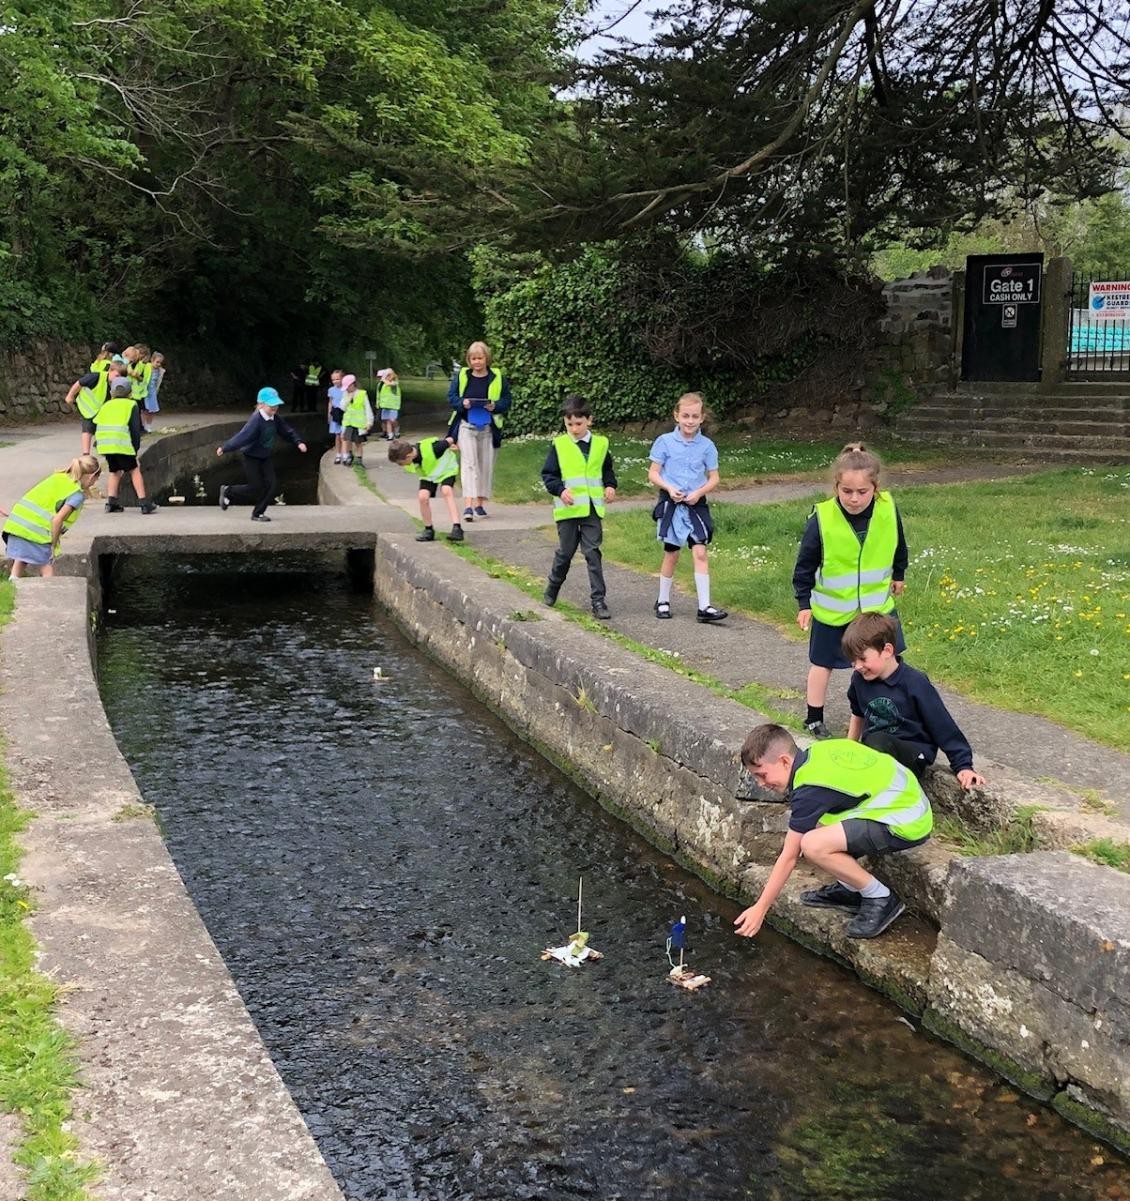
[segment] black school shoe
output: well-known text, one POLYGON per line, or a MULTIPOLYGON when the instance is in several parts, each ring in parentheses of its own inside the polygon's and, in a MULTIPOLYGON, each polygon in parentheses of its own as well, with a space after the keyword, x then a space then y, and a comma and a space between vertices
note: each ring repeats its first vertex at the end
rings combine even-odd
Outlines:
POLYGON ((556 605, 559 593, 559 588, 547 584, 542 598, 543 604, 550 608, 556 605))
POLYGON ((654 607, 656 619, 671 619, 672 616, 670 603, 666 601, 656 601, 654 607))
POLYGON ((450 542, 463 542, 465 538, 464 532, 459 524, 455 524, 450 532, 446 535, 446 539, 450 542))
POLYGON ((148 515, 157 511, 159 506, 149 499, 143 499, 139 504, 139 509, 142 515, 148 515))
POLYGON ((878 937, 900 916, 905 912, 905 905, 893 891, 885 898, 862 898, 857 916, 846 926, 845 933, 847 937, 866 939, 878 937))
POLYGON ((251 519, 252 521, 261 522, 270 522, 272 519, 265 514, 256 515, 252 513, 251 519))
POLYGON ((704 624, 719 622, 725 620, 728 616, 728 612, 710 605, 705 608, 697 610, 697 621, 704 624))
POLYGON ((846 888, 837 881, 817 889, 802 892, 800 896, 802 904, 810 907, 840 909, 856 914, 860 911, 862 898, 859 892, 846 888))
POLYGON ((106 500, 105 508, 105 512, 110 513, 120 513, 124 511, 124 508, 120 502, 115 498, 110 498, 106 500))
POLYGON ((429 526, 425 528, 422 532, 415 537, 415 541, 423 543, 424 542, 431 542, 435 540, 435 533, 434 528, 429 526))
POLYGON ((599 601, 592 604, 592 615, 599 620, 610 620, 612 615, 611 612, 604 601, 599 601))

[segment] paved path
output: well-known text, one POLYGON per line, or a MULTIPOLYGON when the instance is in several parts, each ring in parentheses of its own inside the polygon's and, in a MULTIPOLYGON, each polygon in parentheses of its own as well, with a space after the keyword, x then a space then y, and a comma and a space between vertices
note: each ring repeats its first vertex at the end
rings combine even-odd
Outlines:
MULTIPOLYGON (((735 688, 754 683, 772 692, 777 707, 801 716, 807 659, 803 641, 786 636, 769 623, 735 614, 723 626, 701 627, 693 620, 694 598, 676 590, 675 620, 659 623, 654 618, 655 576, 610 564, 606 566, 614 629, 643 644, 678 654, 683 662, 735 688)), ((973 745, 979 765, 1000 764, 1037 782, 1041 778, 1063 781, 1077 788, 1096 789, 1130 821, 1130 754, 1099 745, 1045 719, 994 709, 943 689, 943 696, 973 745)), ((498 559, 543 576, 548 568, 555 539, 547 505, 491 505, 491 517, 467 527, 469 541, 498 559)), ((0 506, 5 507, 35 482, 78 452, 76 422, 0 430, 0 440, 15 443, 0 449, 0 506)), ((371 443, 366 456, 370 478, 387 502, 416 517, 417 512, 414 478, 388 463, 383 442, 371 443)), ((1031 473, 1035 466, 973 464, 969 467, 888 472, 893 484, 947 483, 1031 473)), ((823 491, 818 481, 761 484, 720 493, 717 499, 734 503, 766 503, 802 499, 823 491)), ((143 519, 133 512, 115 518, 94 510, 82 520, 83 533, 93 535, 121 527, 121 521, 162 521, 162 514, 143 519)), ((562 597, 587 609, 587 588, 583 563, 577 563, 568 580, 562 597)), ((166 428, 181 429, 233 419, 230 413, 177 413, 166 428)), ((826 711, 831 725, 846 728, 848 713, 837 672, 826 711)), ((378 504, 378 498, 357 485, 355 502, 378 504)), ((192 520, 192 509, 175 514, 178 533, 192 520)), ((322 471, 347 472, 324 456, 322 471)), ((639 507, 653 503, 649 497, 619 503, 639 507)))

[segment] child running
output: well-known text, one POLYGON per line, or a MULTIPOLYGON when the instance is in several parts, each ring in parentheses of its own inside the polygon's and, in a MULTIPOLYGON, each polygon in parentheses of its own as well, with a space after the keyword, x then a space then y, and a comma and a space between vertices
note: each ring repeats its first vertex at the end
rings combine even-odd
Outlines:
POLYGON ((899 896, 859 864, 857 859, 903 851, 927 841, 933 827, 932 807, 915 776, 889 756, 844 739, 822 741, 801 752, 787 729, 768 723, 754 728, 741 748, 741 761, 760 786, 785 796, 790 807, 787 831, 782 848, 758 900, 735 919, 736 932, 743 937, 754 937, 801 857, 833 876, 833 883, 800 894, 806 906, 844 910, 853 915, 844 932, 848 938, 870 939, 882 934, 906 909, 899 896))
POLYGON ((850 623, 841 639, 843 652, 854 668, 847 694, 851 711, 848 737, 889 755, 921 777, 942 749, 960 785, 967 790, 984 786, 985 779, 973 769, 973 753, 969 743, 926 674, 902 662, 894 648, 899 627, 890 615, 864 612, 850 623))
POLYGON ((277 478, 272 458, 272 450, 278 434, 290 442, 302 453, 306 453, 307 446, 295 429, 279 415, 278 410, 283 403, 274 387, 263 387, 258 391, 255 409, 241 430, 216 449, 217 456, 238 451, 242 452, 244 469, 247 482, 243 485, 225 485, 220 487, 219 502, 221 510, 226 511, 232 503, 249 502, 253 505, 251 520, 259 522, 271 522, 266 510, 277 492, 277 478))
POLYGON ((401 406, 401 391, 398 377, 395 371, 391 368, 379 373, 380 383, 378 393, 378 405, 384 438, 390 442, 400 436, 399 417, 401 406))
POLYGON ((419 542, 431 542, 436 540, 430 502, 439 492, 446 504, 452 524, 451 532, 446 536, 449 542, 462 542, 464 537, 454 492, 458 468, 457 450, 453 438, 426 439, 417 445, 404 440, 394 440, 387 450, 391 462, 420 477, 418 501, 425 528, 415 539, 419 542))
POLYGON ((101 471, 97 458, 85 453, 37 484, 14 504, 0 531, 8 558, 12 561, 11 578, 22 578, 27 568, 37 567, 41 576, 47 578, 54 576, 54 562, 61 537, 75 522, 101 471))
POLYGON ((339 368, 331 371, 331 383, 327 390, 327 417, 329 434, 333 437, 335 454, 334 463, 341 464, 346 456, 346 450, 342 422, 344 412, 342 399, 343 395, 342 383, 343 373, 339 368))
POLYGON ((355 460, 363 467, 363 447, 374 421, 373 411, 366 391, 357 386, 356 377, 350 373, 342 377, 343 432, 348 451, 342 461, 345 466, 352 466, 355 460))
POLYGON ((893 598, 903 593, 908 554, 901 518, 889 493, 878 490, 880 459, 859 442, 846 445, 833 464, 834 497, 816 504, 806 524, 793 573, 793 586, 799 610, 796 623, 810 634, 805 729, 816 738, 832 737, 824 719, 824 705, 832 670, 849 668, 840 644, 844 629, 860 612, 889 613, 896 624, 895 652, 902 654, 906 649, 893 598))
POLYGON ((715 623, 726 619, 728 612, 711 605, 707 553, 707 545, 713 537, 713 523, 705 496, 719 484, 718 453, 714 443, 702 433, 705 405, 701 393, 689 392, 681 396, 674 410, 675 430, 657 437, 650 451, 649 481, 662 491, 652 515, 657 521, 657 539, 663 543, 664 553, 660 570, 658 599, 655 604, 655 616, 660 619, 671 619, 671 596, 675 571, 681 548, 690 545, 694 567, 694 578, 698 604, 697 619, 699 623, 715 623))
POLYGON ((580 546, 587 564, 593 616, 601 620, 610 620, 600 551, 605 504, 615 499, 617 483, 607 437, 591 434, 592 415, 588 400, 572 394, 565 400, 562 411, 566 432, 553 440, 542 469, 542 478, 547 491, 554 497, 554 515, 559 542, 549 574, 543 598, 547 607, 555 604, 573 558, 580 546))

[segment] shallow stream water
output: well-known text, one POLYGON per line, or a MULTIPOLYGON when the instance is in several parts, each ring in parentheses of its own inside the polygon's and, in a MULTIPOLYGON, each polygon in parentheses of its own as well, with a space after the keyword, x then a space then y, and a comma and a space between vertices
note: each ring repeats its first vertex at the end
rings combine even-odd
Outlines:
POLYGON ((272 1056, 347 1198, 369 1199, 704 1199, 788 1201, 1026 1201, 1130 1199, 1125 1161, 932 1037, 911 1029, 898 1009, 841 969, 766 931, 751 945, 730 933, 737 906, 715 895, 595 805, 403 638, 369 596, 351 591, 341 563, 307 558, 124 558, 115 566, 98 650, 104 706, 147 802, 156 805, 172 854, 272 1056), (542 947, 561 944, 575 927, 577 878, 585 877, 584 926, 606 959, 577 971, 538 959, 542 947), (693 995, 671 987, 663 944, 669 923, 687 914, 691 964, 714 982, 693 995))

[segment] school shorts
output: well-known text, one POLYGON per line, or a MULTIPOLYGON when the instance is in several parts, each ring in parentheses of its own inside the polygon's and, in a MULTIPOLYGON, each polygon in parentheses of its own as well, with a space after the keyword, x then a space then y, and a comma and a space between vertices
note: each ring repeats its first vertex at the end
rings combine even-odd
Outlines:
POLYGON ((134 455, 112 454, 106 454, 106 459, 108 471, 112 473, 131 471, 139 465, 137 459, 134 455))
POLYGON ((80 433, 94 435, 96 431, 93 418, 84 417, 80 417, 80 433))
POLYGON ((456 476, 452 476, 438 481, 433 481, 421 479, 418 486, 420 491, 426 491, 430 497, 434 498, 440 488, 447 486, 454 488, 456 481, 456 476))
MULTIPOLYGON (((844 657, 841 644, 842 638, 848 626, 829 626, 813 617, 810 627, 809 658, 813 665, 831 669, 846 669, 851 667, 851 663, 844 657)), ((896 652, 901 655, 906 651, 906 645, 897 611, 893 610, 887 615, 896 623, 896 652)))
POLYGON ((877 821, 859 818, 849 818, 840 823, 844 829, 848 853, 854 857, 868 856, 899 852, 924 843, 929 836, 912 841, 901 838, 894 834, 887 825, 877 821))
POLYGON ((357 445, 362 445, 367 442, 368 438, 366 434, 360 428, 351 426, 344 429, 343 432, 346 438, 347 442, 357 445))
POLYGON ((689 547, 693 547, 699 545, 707 545, 707 541, 701 541, 690 536, 688 536, 686 547, 678 544, 674 544, 663 542, 663 548, 665 552, 676 552, 689 547))

